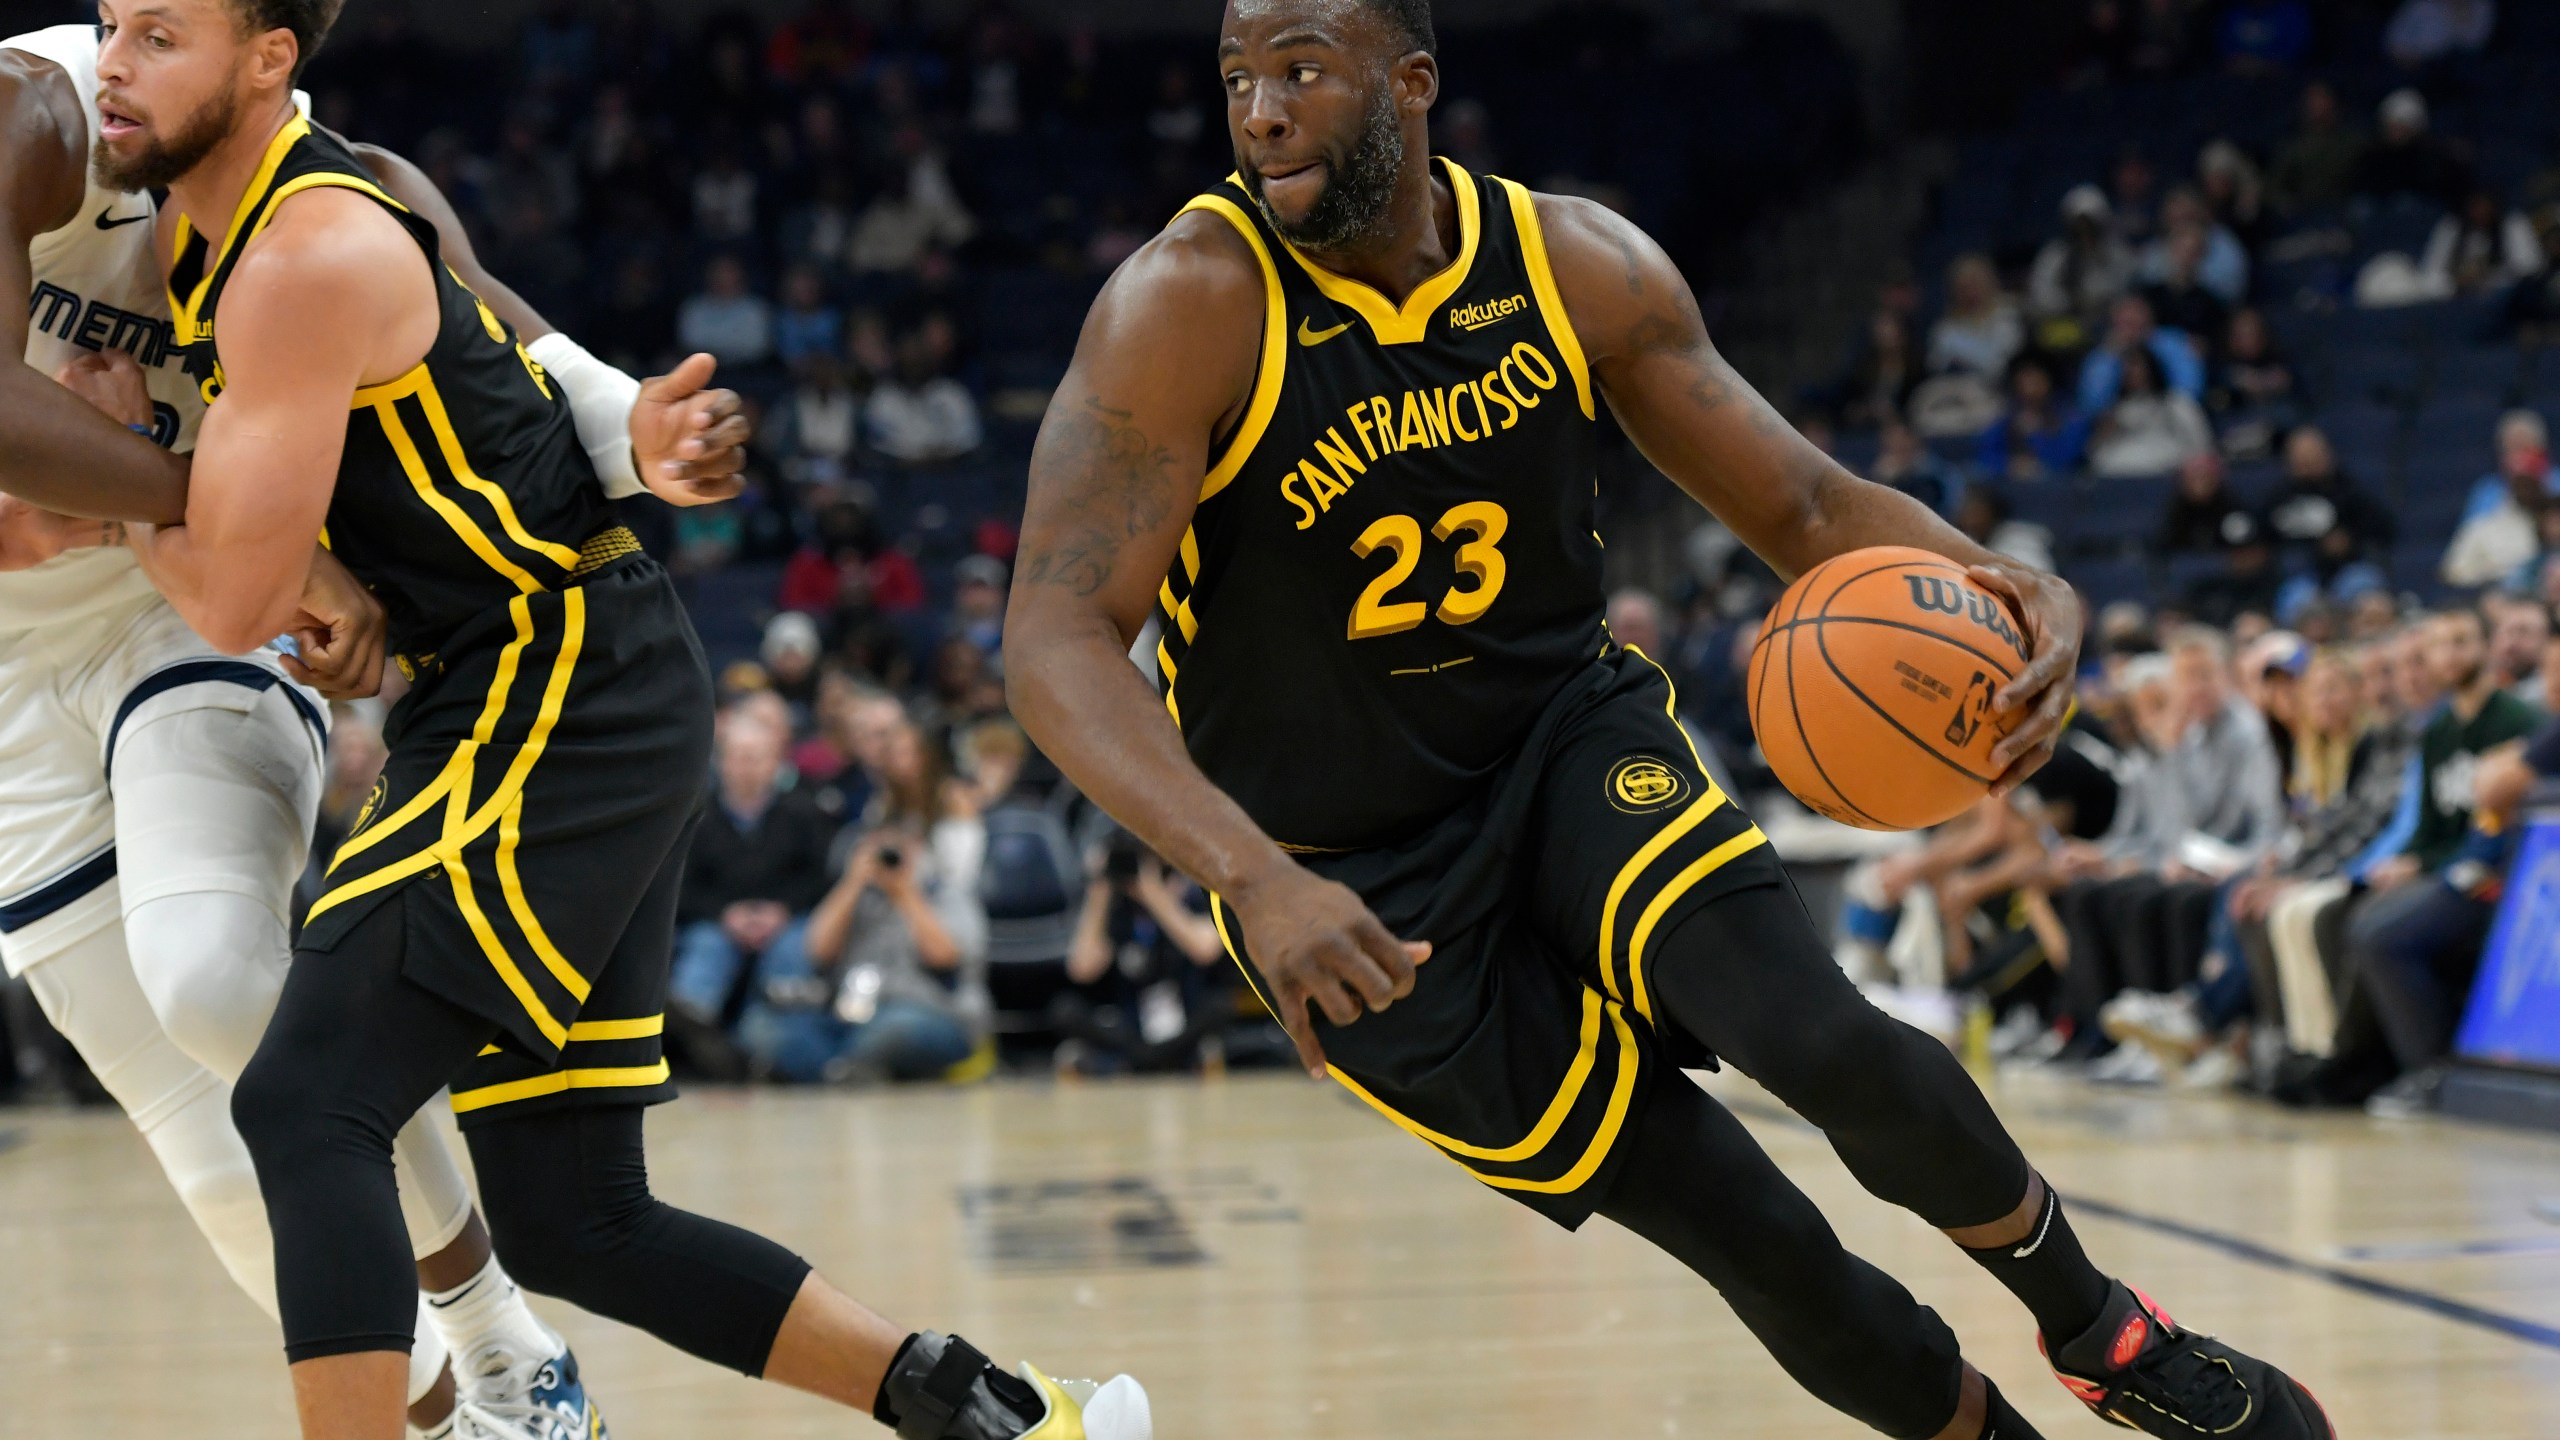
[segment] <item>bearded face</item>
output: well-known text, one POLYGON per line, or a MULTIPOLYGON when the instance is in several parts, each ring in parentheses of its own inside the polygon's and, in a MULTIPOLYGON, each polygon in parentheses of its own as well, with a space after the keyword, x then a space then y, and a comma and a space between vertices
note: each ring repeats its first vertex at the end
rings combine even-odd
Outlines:
POLYGON ((1352 248, 1385 226, 1406 151, 1392 88, 1382 73, 1372 84, 1357 138, 1348 146, 1328 145, 1319 163, 1326 174, 1324 188, 1303 216, 1294 222, 1284 217, 1266 197, 1265 177, 1240 154, 1238 175, 1274 229, 1297 248, 1322 252, 1352 248))
POLYGON ((133 193, 166 189, 190 173, 234 128, 240 109, 238 88, 226 84, 170 124, 138 111, 130 97, 101 94, 99 105, 132 127, 113 139, 103 130, 93 148, 92 169, 101 188, 133 193))

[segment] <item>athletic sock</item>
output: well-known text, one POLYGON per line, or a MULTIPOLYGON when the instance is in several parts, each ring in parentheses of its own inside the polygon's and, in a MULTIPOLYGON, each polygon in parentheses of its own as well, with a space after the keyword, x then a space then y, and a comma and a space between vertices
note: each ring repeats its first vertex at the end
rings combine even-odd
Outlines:
POLYGON ((1998 1390, 1986 1377, 1987 1418, 1980 1440, 2043 1440, 2040 1435, 2005 1399, 1998 1390))
POLYGON ((2044 1208, 2034 1229, 2022 1241, 1980 1249, 1965 1247, 1965 1251, 2013 1293, 2030 1310, 2050 1345, 2057 1348, 2076 1338, 2100 1317, 2110 1293, 2110 1280, 2090 1262, 2060 1206, 2058 1193, 2047 1183, 2044 1208))
POLYGON ((502 1369, 516 1362, 551 1359, 564 1352, 564 1341, 530 1311, 521 1292, 493 1255, 480 1271, 459 1287, 427 1295, 429 1315, 454 1357, 458 1375, 470 1380, 464 1370, 502 1369))
POLYGON ((427 1301, 421 1296, 414 1338, 408 1358, 409 1364, 406 1403, 412 1406, 423 1400, 447 1371, 449 1346, 442 1333, 435 1328, 427 1301))

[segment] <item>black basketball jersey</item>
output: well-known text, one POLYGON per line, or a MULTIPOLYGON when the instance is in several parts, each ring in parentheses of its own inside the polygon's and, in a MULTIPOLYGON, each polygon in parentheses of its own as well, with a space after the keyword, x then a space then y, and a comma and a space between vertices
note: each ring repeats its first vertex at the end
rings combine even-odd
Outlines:
POLYGON ((406 668, 429 659, 461 624, 521 594, 555 588, 601 558, 581 551, 591 538, 637 550, 591 471, 564 399, 506 326, 444 266, 434 227, 383 192, 344 145, 297 116, 274 139, 224 237, 208 237, 181 221, 170 285, 175 326, 208 405, 217 404, 224 382, 218 347, 218 305, 242 252, 289 196, 318 186, 354 189, 385 205, 417 239, 434 274, 441 314, 439 331, 425 359, 407 375, 354 393, 348 435, 322 541, 387 607, 390 643, 406 668))
POLYGON ((1195 761, 1275 839, 1298 850, 1355 849, 1402 840, 1464 803, 1520 743, 1546 704, 1606 647, 1600 541, 1593 529, 1596 471, 1595 399, 1584 357, 1556 290, 1530 193, 1510 181, 1478 177, 1441 160, 1457 204, 1458 256, 1398 307, 1369 286, 1326 271, 1286 244, 1234 178, 1185 207, 1221 215, 1256 252, 1267 288, 1259 374, 1242 422, 1217 453, 1176 565, 1159 594, 1160 684, 1195 761))

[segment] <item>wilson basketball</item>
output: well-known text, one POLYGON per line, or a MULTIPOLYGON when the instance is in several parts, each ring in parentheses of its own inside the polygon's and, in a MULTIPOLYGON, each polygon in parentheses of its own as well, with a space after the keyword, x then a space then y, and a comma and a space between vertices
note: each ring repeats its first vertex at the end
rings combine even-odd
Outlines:
POLYGON ((1767 617, 1751 658, 1748 700, 1760 746, 1777 778, 1810 808, 1842 823, 1880 831, 1922 828, 1951 819, 1982 798, 1997 775, 1990 752, 2005 732, 1992 715, 1992 697, 2027 661, 2028 645, 2005 601, 1972 581, 1964 567, 1939 555, 1907 547, 1874 547, 1835 557, 1798 578, 1767 617))

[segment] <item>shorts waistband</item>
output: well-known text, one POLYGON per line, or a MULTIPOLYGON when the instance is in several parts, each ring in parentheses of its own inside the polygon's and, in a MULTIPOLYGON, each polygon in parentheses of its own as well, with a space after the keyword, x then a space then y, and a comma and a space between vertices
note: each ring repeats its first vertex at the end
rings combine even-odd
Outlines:
MULTIPOLYGON (((578 561, 566 578, 573 584, 592 578, 624 560, 647 553, 636 535, 627 525, 613 524, 591 535, 580 547, 578 561)), ((439 652, 421 654, 394 654, 393 662, 405 679, 414 682, 443 668, 439 652)))

